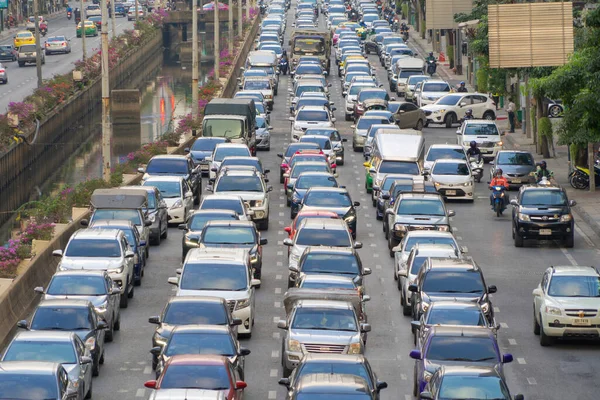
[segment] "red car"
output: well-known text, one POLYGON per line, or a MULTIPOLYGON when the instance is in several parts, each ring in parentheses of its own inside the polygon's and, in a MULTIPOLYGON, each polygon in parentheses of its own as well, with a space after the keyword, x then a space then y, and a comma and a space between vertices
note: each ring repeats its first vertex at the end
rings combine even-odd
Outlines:
POLYGON ((282 159, 280 167, 280 183, 284 183, 284 179, 283 175, 289 171, 289 162, 293 155, 300 151, 311 149, 321 151, 318 144, 314 143, 305 142, 303 143, 291 143, 286 149, 285 153, 278 153, 277 156, 282 159))
MULTIPOLYGON (((299 211, 296 217, 289 226, 284 228, 284 231, 288 233, 288 237, 293 240, 295 236, 298 227, 301 221, 308 218, 325 218, 338 219, 340 218, 337 213, 329 211, 299 211)), ((291 249, 288 245, 288 256, 291 249)))
POLYGON ((186 389, 186 395, 195 398, 193 391, 197 391, 199 396, 203 391, 223 390, 227 400, 242 400, 243 391, 247 386, 246 382, 241 380, 227 357, 210 355, 177 355, 168 360, 158 379, 147 381, 144 386, 151 389, 156 389, 148 399, 167 398, 171 390, 174 395, 180 393, 182 389, 186 389))

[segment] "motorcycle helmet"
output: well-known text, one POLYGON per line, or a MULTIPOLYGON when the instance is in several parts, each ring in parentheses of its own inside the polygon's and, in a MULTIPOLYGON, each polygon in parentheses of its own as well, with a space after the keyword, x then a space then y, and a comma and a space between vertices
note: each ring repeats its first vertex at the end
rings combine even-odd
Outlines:
POLYGON ((460 86, 465 86, 465 82, 463 81, 461 81, 460 84, 460 86))
POLYGON ((547 165, 545 161, 541 161, 539 165, 540 165, 540 168, 545 169, 546 169, 547 165))
POLYGON ((434 52, 430 52, 429 55, 431 57, 433 57, 434 54, 432 53, 434 52))
POLYGON ((471 116, 472 114, 472 109, 468 108, 470 109, 468 109, 465 111, 465 115, 471 116))
POLYGON ((476 141, 471 141, 470 143, 470 147, 473 149, 475 149, 477 145, 476 141))
POLYGON ((499 168, 499 169, 496 170, 495 175, 501 177, 503 174, 503 170, 499 168))

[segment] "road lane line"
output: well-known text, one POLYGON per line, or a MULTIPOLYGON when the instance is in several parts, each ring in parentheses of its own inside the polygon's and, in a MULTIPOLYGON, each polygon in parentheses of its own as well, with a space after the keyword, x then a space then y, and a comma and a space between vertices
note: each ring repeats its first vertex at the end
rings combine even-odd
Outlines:
POLYGON ((573 257, 565 248, 561 247, 560 249, 572 266, 576 266, 577 264, 576 260, 573 257))
POLYGON ((277 294, 281 294, 282 290, 281 288, 275 288, 274 293, 277 294))
POLYGON ((279 358, 279 351, 277 350, 273 350, 271 353, 271 357, 274 358, 279 358))
POLYGON ((268 394, 268 399, 271 400, 276 399, 277 393, 276 391, 269 391, 268 394))
POLYGON ((270 372, 270 377, 277 377, 278 373, 278 370, 276 369, 271 369, 270 372))
POLYGON ((537 385, 537 381, 532 377, 528 377, 530 378, 527 378, 528 383, 531 385, 537 385))
POLYGON ((525 358, 517 358, 517 361, 518 363, 523 365, 527 363, 526 362, 525 358))
POLYGON ((502 322, 501 321, 500 326, 503 328, 508 328, 508 325, 506 323, 502 322))

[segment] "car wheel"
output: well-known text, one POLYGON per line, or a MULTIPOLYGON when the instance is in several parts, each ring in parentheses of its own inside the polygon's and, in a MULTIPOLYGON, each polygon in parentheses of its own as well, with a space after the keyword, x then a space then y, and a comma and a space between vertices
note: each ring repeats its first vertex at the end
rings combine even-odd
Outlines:
MULTIPOLYGON (((90 386, 87 393, 86 392, 85 399, 91 399, 93 394, 93 381, 94 380, 90 381, 90 386)), ((96 376, 98 375, 94 375, 92 376, 96 376)))
POLYGON ((394 255, 394 251, 392 250, 397 244, 395 240, 393 239, 391 235, 387 235, 389 236, 388 241, 389 254, 393 259, 394 255))
POLYGON ((423 120, 419 119, 416 125, 416 130, 420 130, 419 131, 423 129, 424 125, 424 124, 423 120))
POLYGON ((153 355, 152 358, 151 367, 152 365, 152 370, 156 371, 157 366, 158 362, 158 361, 157 357, 153 355))
MULTIPOLYGON (((554 338, 546 335, 544 331, 543 326, 540 326, 540 345, 544 347, 550 346, 553 344, 554 340, 554 338)), ((540 317, 540 322, 541 320, 541 315, 540 317)))
POLYGON ((560 116, 560 115, 563 111, 561 106, 557 105, 552 105, 554 106, 551 106, 548 113, 550 117, 556 118, 560 116))
MULTIPOLYGON (((95 359, 93 360, 92 371, 92 376, 95 377, 99 376, 99 372, 100 368, 99 363, 99 359, 95 359)), ((92 396, 88 397, 86 395, 86 398, 90 398, 92 396)))
POLYGON ((483 119, 488 120, 494 120, 495 118, 495 116, 493 112, 491 111, 486 111, 483 115, 483 119))
POLYGON ((269 220, 267 217, 267 219, 263 221, 259 224, 258 225, 258 230, 263 231, 267 231, 269 228, 269 220))
POLYGON ((418 396, 419 392, 418 394, 417 374, 417 371, 415 366, 414 371, 413 388, 413 396, 418 396))
POLYGON ((448 114, 447 114, 444 120, 446 129, 447 128, 452 128, 453 125, 456 121, 456 116, 454 113, 450 113, 448 114))
POLYGON ((283 184, 284 183, 284 179, 283 174, 284 176, 283 172, 280 172, 280 184, 283 184))
POLYGON ((195 205, 199 205, 200 203, 201 198, 202 194, 201 186, 200 184, 195 198, 193 204, 195 205))
POLYGON ((18 62, 18 66, 21 67, 22 67, 26 64, 23 62, 18 62))
POLYGON ((376 219, 378 220, 382 220, 383 218, 384 217, 379 215, 378 210, 376 210, 376 219))
POLYGON ((114 323, 114 331, 119 331, 120 329, 120 312, 117 319, 114 323))
POLYGON ((105 335, 105 342, 112 342, 114 337, 114 324, 113 322, 113 326, 106 330, 105 335))
POLYGON ((519 247, 517 248, 523 247, 524 240, 522 236, 517 232, 515 230, 514 235, 514 243, 515 247, 519 247))
POLYGON ((156 246, 160 245, 161 241, 162 233, 162 223, 160 223, 159 226, 158 233, 157 235, 153 237, 152 244, 156 246))
POLYGON ((536 335, 540 335, 540 326, 536 318, 535 313, 535 309, 534 307, 533 324, 533 333, 536 335))
POLYGON ((127 296, 128 298, 132 298, 134 297, 134 293, 135 289, 133 285, 132 284, 130 292, 128 292, 127 296))
POLYGON ((429 121, 427 120, 425 120, 424 125, 424 127, 428 127, 429 125, 429 121))
POLYGON ((127 285, 125 292, 126 293, 121 294, 120 303, 120 307, 123 308, 128 308, 128 304, 129 296, 127 295, 128 291, 127 292, 128 287, 127 285))
POLYGON ((340 165, 340 166, 344 165, 344 156, 342 156, 340 161, 336 163, 338 164, 336 165, 340 165))
POLYGON ((376 199, 372 199, 372 206, 375 207, 377 206, 377 201, 376 199))
POLYGON ((565 247, 569 248, 573 248, 574 246, 574 233, 572 230, 571 232, 565 239, 565 247))

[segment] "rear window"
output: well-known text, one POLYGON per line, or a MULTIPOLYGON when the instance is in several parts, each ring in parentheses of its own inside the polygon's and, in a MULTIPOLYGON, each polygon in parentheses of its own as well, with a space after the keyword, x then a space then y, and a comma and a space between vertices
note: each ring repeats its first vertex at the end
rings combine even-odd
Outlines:
POLYGON ((485 136, 493 135, 497 136, 499 133, 497 127, 493 122, 488 124, 467 124, 464 131, 464 135, 487 135, 485 136))
POLYGON ((186 160, 162 159, 152 159, 149 163, 145 171, 150 174, 164 174, 187 175, 188 173, 188 164, 186 160))
POLYGON ((36 46, 34 45, 22 45, 19 50, 21 53, 26 52, 35 52, 36 50, 36 46))
POLYGON ((174 325, 205 324, 214 325, 225 325, 229 323, 226 309, 223 307, 222 303, 210 302, 199 304, 195 302, 188 303, 182 302, 174 302, 169 305, 162 320, 165 324, 174 325))
POLYGON ((74 239, 69 242, 65 252, 65 256, 70 257, 103 257, 116 258, 121 256, 121 248, 118 240, 78 239, 74 239))
POLYGON ((322 122, 329 121, 329 117, 328 112, 324 111, 310 110, 300 110, 296 118, 297 121, 318 121, 322 122))
POLYGON ((450 92, 451 88, 450 87, 447 83, 429 83, 427 82, 423 84, 423 92, 450 92))
POLYGON ((351 247, 352 245, 350 238, 346 230, 338 229, 334 230, 320 229, 310 229, 304 228, 299 231, 296 243, 302 246, 321 246, 344 247, 351 247))

